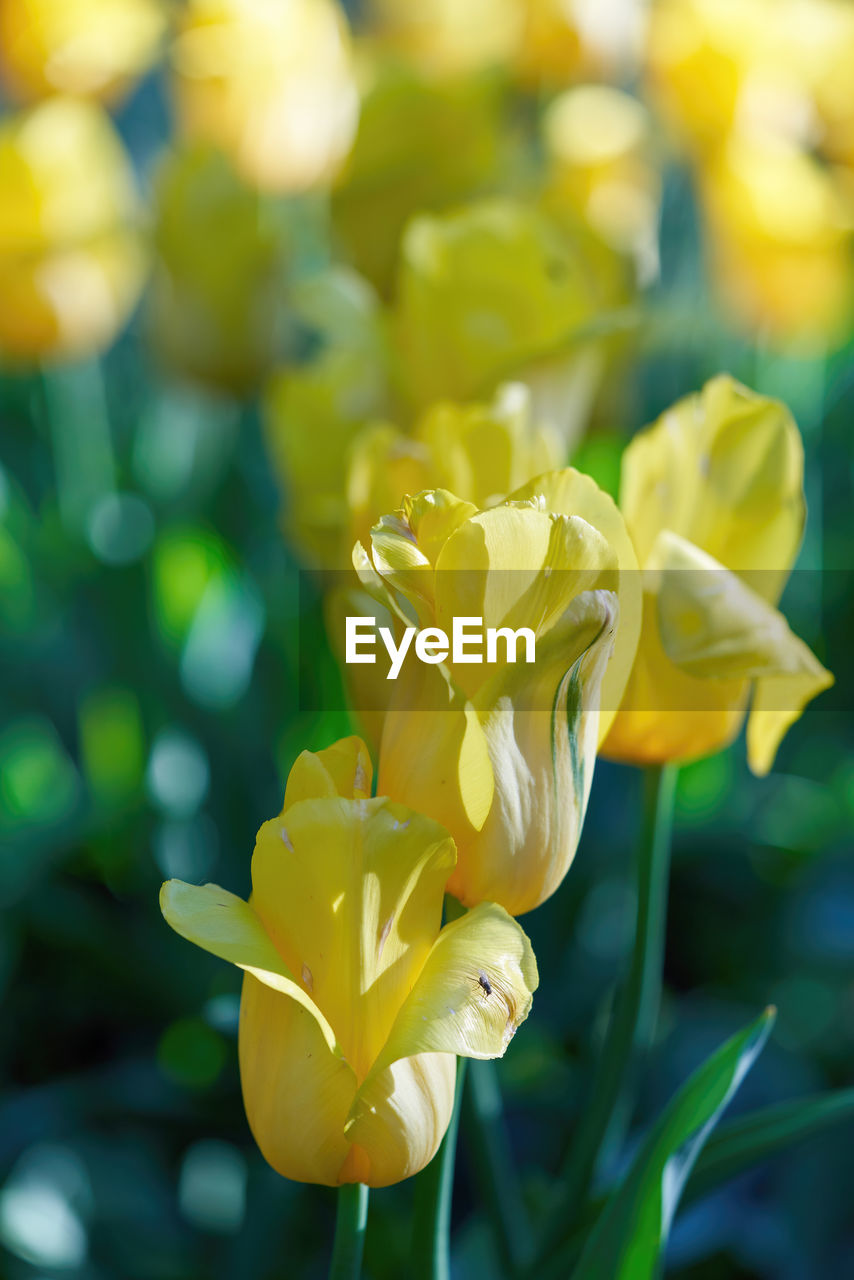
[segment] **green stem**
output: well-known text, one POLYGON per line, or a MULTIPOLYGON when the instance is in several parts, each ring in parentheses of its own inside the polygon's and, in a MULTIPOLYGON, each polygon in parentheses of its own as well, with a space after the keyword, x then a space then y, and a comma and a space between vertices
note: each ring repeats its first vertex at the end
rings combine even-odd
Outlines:
POLYGON ((598 1160, 618 1103, 635 1074, 639 1059, 651 1044, 657 1020, 661 991, 669 876, 673 810, 677 769, 672 765, 650 767, 645 771, 643 823, 637 871, 637 922, 630 969, 613 1014, 597 1068, 593 1091, 564 1163, 542 1238, 541 1258, 551 1253, 581 1210, 592 1183, 598 1160))
POLYGON ((516 1276, 522 1274, 533 1258, 533 1242, 530 1223, 516 1172, 505 1124, 499 1083, 494 1061, 473 1061, 467 1075, 465 1099, 466 1138, 480 1192, 485 1202, 506 1275, 516 1276))
POLYGON ((329 1280, 359 1280, 367 1221, 369 1188, 363 1183, 344 1184, 339 1188, 333 1253, 329 1273, 329 1280))
POLYGON ((461 1104, 467 1059, 458 1058, 454 1106, 448 1129, 437 1153, 431 1162, 418 1176, 416 1183, 415 1210, 410 1273, 414 1280, 450 1280, 450 1238, 451 1210, 455 1161, 461 1104))

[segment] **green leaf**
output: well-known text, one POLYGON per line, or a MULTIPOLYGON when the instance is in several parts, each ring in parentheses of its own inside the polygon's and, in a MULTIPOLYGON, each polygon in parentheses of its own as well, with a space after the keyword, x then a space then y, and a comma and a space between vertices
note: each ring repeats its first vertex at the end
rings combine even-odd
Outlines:
POLYGON ((706 1140, 768 1038, 777 1011, 769 1008, 756 1021, 728 1041, 691 1076, 666 1107, 643 1143, 627 1175, 607 1201, 573 1275, 573 1280, 648 1280, 656 1276, 682 1190, 706 1140))
POLYGON ((685 1198, 695 1200, 749 1168, 774 1154, 835 1125, 854 1120, 854 1087, 819 1096, 782 1103, 758 1111, 723 1125, 711 1138, 699 1158, 690 1179, 685 1198))

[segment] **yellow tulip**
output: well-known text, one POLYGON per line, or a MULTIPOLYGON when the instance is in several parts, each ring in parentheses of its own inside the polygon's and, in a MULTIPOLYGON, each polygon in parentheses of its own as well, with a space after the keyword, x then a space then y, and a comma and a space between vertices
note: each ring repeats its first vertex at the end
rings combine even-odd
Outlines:
POLYGON ((417 803, 452 832, 460 855, 448 889, 468 905, 492 899, 515 915, 534 908, 557 888, 574 857, 589 793, 597 745, 610 717, 599 709, 617 707, 634 657, 640 622, 640 586, 635 557, 618 510, 588 477, 570 469, 539 476, 505 504, 483 511, 443 490, 429 491, 405 500, 401 511, 381 519, 372 531, 370 554, 358 543, 353 558, 363 583, 392 617, 417 619, 419 628, 437 627, 450 634, 454 618, 481 618, 484 628, 529 628, 536 637, 536 662, 515 664, 499 646, 494 664, 473 665, 451 658, 440 665, 411 664, 391 683, 379 754, 379 789, 405 803, 417 803))
POLYGON ((162 159, 155 177, 156 222, 154 236, 157 258, 150 299, 150 332, 163 360, 187 375, 231 390, 250 391, 271 367, 276 355, 277 316, 281 307, 288 231, 281 221, 263 217, 262 196, 236 176, 226 157, 208 145, 198 144, 173 150, 162 159))
POLYGON ((252 896, 248 903, 215 885, 195 886, 171 879, 162 887, 161 906, 167 922, 182 936, 244 970, 239 1036, 241 1082, 248 1121, 265 1159, 286 1178, 329 1185, 354 1181, 382 1187, 417 1173, 433 1156, 449 1123, 454 1097, 455 1056, 500 1057, 529 1010, 538 979, 534 957, 524 932, 502 909, 489 903, 441 928, 444 885, 456 859, 452 839, 436 823, 384 798, 371 799, 371 766, 364 744, 352 737, 316 754, 303 752, 290 773, 282 813, 259 830, 252 862, 252 896))
POLYGON ((515 58, 517 74, 522 83, 530 87, 549 86, 563 87, 577 76, 586 63, 586 52, 573 7, 564 0, 527 0, 524 4, 524 22, 515 58))
POLYGON ((155 60, 166 26, 166 9, 160 0, 0 0, 0 72, 13 96, 27 100, 57 93, 114 99, 134 83, 155 60))
POLYGON ((535 394, 535 411, 540 418, 547 402, 559 403, 562 429, 570 434, 584 415, 601 367, 601 349, 585 331, 604 304, 615 301, 612 269, 586 240, 566 235, 542 213, 517 201, 485 200, 444 216, 419 216, 409 224, 403 240, 394 326, 403 391, 417 410, 444 398, 460 399, 491 394, 497 384, 512 377, 528 382, 535 394), (561 394, 554 396, 554 381, 560 382, 561 394))
POLYGON ((661 0, 651 8, 648 38, 648 69, 652 93, 664 115, 689 147, 702 149, 716 145, 736 126, 790 135, 802 131, 805 114, 809 115, 809 100, 803 80, 792 63, 784 18, 787 0, 661 0))
POLYGON ((655 255, 660 191, 660 179, 651 159, 651 121, 643 104, 629 95, 607 85, 581 85, 554 98, 543 118, 543 135, 551 168, 546 195, 548 208, 558 215, 565 209, 584 220, 596 234, 618 251, 634 254, 641 265, 655 255))
POLYGON ((131 165, 107 116, 96 105, 68 98, 56 98, 0 121, 0 354, 22 361, 96 354, 114 339, 138 299, 144 278, 145 258, 137 226, 138 199, 131 165))
POLYGON ((818 141, 824 155, 850 166, 854 165, 854 93, 851 82, 851 67, 854 62, 854 10, 847 0, 791 0, 791 27, 810 87, 819 123, 818 141))
POLYGON ((329 0, 189 0, 174 47, 175 91, 181 125, 191 138, 211 142, 228 154, 241 174, 262 189, 277 192, 295 192, 328 185, 349 149, 356 126, 358 98, 352 70, 348 30, 341 6, 329 0))
POLYGON ((349 452, 360 431, 385 410, 388 395, 386 346, 382 312, 373 290, 353 272, 339 268, 293 283, 288 296, 292 316, 311 333, 318 347, 311 360, 275 371, 265 394, 264 423, 268 449, 283 495, 283 521, 286 532, 308 560, 329 569, 348 565, 345 535, 348 528, 347 479, 349 452))
POLYGON ((356 138, 333 193, 332 211, 335 231, 357 269, 386 297, 392 293, 401 236, 406 223, 415 213, 449 208, 483 190, 496 178, 499 162, 501 93, 495 77, 485 75, 435 79, 406 66, 385 63, 373 67, 363 95, 356 138))
POLYGON ((623 461, 620 502, 644 575, 643 627, 637 657, 621 708, 603 747, 603 755, 640 764, 693 759, 722 749, 738 734, 753 692, 747 732, 748 760, 756 774, 769 771, 781 738, 809 700, 831 684, 832 677, 790 629, 776 606, 799 548, 805 516, 802 445, 796 425, 783 404, 754 393, 723 375, 677 404, 627 447, 623 461))
POLYGON ((469 73, 479 68, 503 65, 510 61, 522 35, 524 16, 522 0, 468 0, 467 4, 454 0, 422 0, 417 5, 408 0, 369 0, 368 10, 371 27, 377 38, 421 67, 433 72, 452 73, 469 73))
POLYGON ((852 273, 851 269, 852 219, 831 173, 806 152, 781 138, 736 135, 702 168, 701 187, 710 240, 712 277, 742 323, 779 338, 826 342, 840 336, 851 314, 852 273))
POLYGON ((491 404, 457 404, 447 401, 436 404, 420 417, 410 437, 386 422, 367 426, 355 439, 350 458, 347 494, 353 540, 368 540, 371 527, 382 514, 397 507, 405 495, 432 488, 446 488, 481 509, 498 504, 530 478, 559 465, 564 451, 556 432, 534 422, 529 390, 521 384, 509 384, 499 389, 491 404))

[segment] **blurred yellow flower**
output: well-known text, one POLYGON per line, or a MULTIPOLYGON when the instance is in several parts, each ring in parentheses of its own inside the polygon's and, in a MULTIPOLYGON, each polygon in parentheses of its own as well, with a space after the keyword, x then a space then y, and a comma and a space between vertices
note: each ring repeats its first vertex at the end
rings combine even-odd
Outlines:
POLYGON ((444 398, 459 400, 490 395, 497 384, 510 378, 525 381, 534 391, 535 416, 558 426, 569 440, 581 430, 602 368, 602 348, 585 331, 603 306, 617 301, 612 255, 584 238, 568 236, 538 210, 514 200, 484 200, 442 217, 418 216, 409 225, 403 239, 395 323, 396 350, 404 393, 417 410, 444 398))
POLYGON ((277 192, 301 191, 329 184, 348 150, 356 128, 358 97, 352 71, 349 36, 343 10, 332 0, 189 0, 173 49, 175 95, 182 125, 189 137, 213 142, 231 156, 241 175, 262 189, 277 192))
POLYGON ((237 391, 251 390, 270 368, 276 355, 277 319, 284 305, 284 263, 288 248, 285 220, 264 218, 261 206, 264 198, 243 183, 222 154, 204 143, 169 151, 161 162, 154 181, 156 265, 150 299, 150 334, 160 354, 169 365, 200 380, 237 391))
POLYGON ((114 339, 138 299, 144 277, 146 259, 137 227, 138 199, 131 164, 106 114, 94 104, 68 98, 56 98, 0 121, 0 353, 12 359, 29 360, 85 356, 98 352, 114 339))
POLYGON ((790 0, 792 29, 811 89, 818 120, 816 139, 823 155, 854 167, 854 86, 850 70, 854 64, 854 7, 846 0, 790 0))
POLYGON ((156 59, 166 27, 166 6, 159 0, 0 0, 0 72, 10 92, 17 98, 29 99, 47 96, 55 92, 114 99, 134 83, 156 59))
POLYGON ((350 450, 361 428, 385 412, 387 403, 387 355, 383 316, 376 297, 366 282, 349 270, 337 268, 293 284, 288 296, 292 317, 318 349, 305 363, 283 367, 273 375, 265 393, 263 418, 268 451, 283 495, 283 523, 286 532, 306 558, 328 568, 349 564, 347 486, 350 450))
POLYGON ((504 504, 484 511, 440 489, 406 499, 401 510, 380 520, 372 531, 370 554, 358 543, 353 558, 364 586, 395 618, 451 633, 454 618, 480 619, 483 628, 529 628, 536 640, 536 662, 515 662, 500 645, 490 666, 455 654, 439 665, 406 664, 391 686, 379 753, 379 789, 406 803, 417 803, 453 833, 460 857, 448 888, 466 904, 495 900, 515 915, 534 908, 557 889, 574 856, 584 816, 599 738, 611 718, 598 709, 618 706, 633 659, 640 625, 640 586, 635 557, 621 517, 611 500, 587 477, 570 469, 539 476, 504 504))
POLYGON ((432 1158, 447 1127, 453 1104, 456 1054, 483 1059, 501 1056, 529 1010, 538 979, 534 957, 524 932, 501 908, 488 903, 441 928, 444 887, 456 859, 452 839, 436 823, 384 798, 371 799, 371 765, 365 746, 353 737, 315 755, 304 751, 290 773, 282 813, 259 830, 252 862, 252 895, 249 903, 214 885, 195 886, 171 879, 163 887, 160 904, 167 922, 182 936, 244 970, 239 1039, 241 1081, 248 1120, 262 1153, 272 1166, 289 1179, 332 1185, 358 1181, 381 1187, 413 1175, 432 1158))
POLYGON ((529 391, 521 384, 508 384, 498 390, 491 404, 439 402, 422 415, 410 436, 387 423, 378 422, 365 427, 356 438, 351 451, 347 489, 352 534, 349 546, 356 540, 369 541, 371 527, 385 512, 396 509, 406 495, 433 488, 445 488, 480 508, 496 505, 528 480, 559 465, 564 451, 555 432, 534 422, 529 391))
POLYGON ((805 518, 802 447, 797 427, 783 404, 754 393, 723 375, 677 404, 627 446, 622 464, 621 507, 644 574, 644 605, 640 647, 623 703, 602 750, 609 757, 643 764, 702 757, 726 746, 738 734, 752 693, 747 739, 749 764, 756 774, 769 771, 781 738, 809 701, 832 683, 832 678, 775 608, 797 554, 805 518))
POLYGON ((496 175, 499 149, 501 96, 495 77, 480 75, 437 80, 404 65, 384 63, 373 67, 364 90, 356 139, 333 194, 334 229, 355 266, 386 296, 390 295, 404 226, 415 212, 442 210, 483 190, 496 175))
POLYGON ((379 39, 425 69, 444 73, 469 72, 479 68, 506 64, 511 60, 519 44, 524 22, 523 4, 518 0, 435 0, 422 0, 417 5, 408 0, 369 0, 368 11, 372 28, 379 39))
POLYGON ((541 85, 563 88, 575 78, 585 65, 585 48, 571 0, 525 0, 520 6, 523 12, 523 25, 515 56, 516 69, 521 83, 534 87, 541 85))
POLYGON ((651 7, 646 64, 653 96, 663 113, 683 140, 693 147, 716 146, 733 128, 759 128, 781 134, 800 136, 809 121, 809 99, 800 69, 793 63, 786 21, 787 0, 661 0, 651 7))
POLYGON ((635 98, 608 85, 578 85, 555 98, 544 114, 542 128, 550 168, 545 201, 549 210, 557 216, 564 210, 581 219, 602 239, 618 251, 632 255, 647 275, 655 271, 660 178, 651 156, 651 120, 645 107, 635 98))
POLYGON ((852 311, 852 214, 830 172, 803 150, 779 137, 734 135, 703 167, 701 185, 710 241, 712 278, 743 323, 779 338, 828 340, 839 336, 852 311))

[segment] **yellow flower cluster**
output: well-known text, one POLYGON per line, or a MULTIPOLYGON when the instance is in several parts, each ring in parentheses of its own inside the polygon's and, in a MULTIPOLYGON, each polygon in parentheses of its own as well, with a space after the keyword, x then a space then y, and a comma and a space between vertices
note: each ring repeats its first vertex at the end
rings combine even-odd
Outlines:
POLYGON ((804 520, 802 451, 796 426, 784 406, 721 376, 676 405, 626 449, 619 508, 589 477, 571 468, 546 471, 505 496, 514 463, 535 466, 534 434, 521 435, 524 389, 507 387, 491 408, 438 405, 409 440, 381 426, 362 439, 353 481, 361 521, 390 486, 448 467, 486 497, 473 502, 440 487, 423 488, 372 523, 367 544, 356 541, 352 559, 369 605, 397 636, 410 625, 427 637, 459 618, 474 619, 504 635, 526 627, 537 645, 534 663, 473 665, 457 654, 406 668, 388 687, 378 714, 378 798, 371 799, 371 759, 357 738, 296 761, 280 815, 260 829, 252 865, 253 893, 249 905, 217 887, 167 883, 161 900, 167 920, 184 936, 245 970, 240 1029, 241 1074, 249 1121, 267 1160, 289 1177, 332 1184, 357 1180, 380 1186, 416 1172, 432 1157, 449 1121, 453 1098, 453 1055, 497 1056, 527 1013, 537 978, 529 943, 512 917, 537 907, 560 886, 578 846, 597 753, 641 763, 689 759, 718 750, 736 735, 752 697, 747 737, 751 766, 765 773, 787 726, 832 678, 774 608, 798 550, 804 520), (446 891, 471 910, 440 929, 441 899, 446 891))
MULTIPOLYGON (((557 891, 578 848, 598 754, 639 764, 692 760, 727 746, 746 722, 749 766, 767 773, 787 727, 833 679, 777 609, 804 530, 803 455, 798 430, 786 407, 721 375, 669 409, 625 448, 618 504, 568 459, 597 404, 619 405, 620 322, 658 270, 660 171, 655 119, 638 99, 596 78, 639 66, 642 5, 626 3, 617 41, 592 4, 544 0, 370 0, 370 38, 355 39, 336 0, 190 0, 172 15, 156 0, 0 0, 0 67, 17 108, 0 120, 0 354, 27 363, 92 356, 111 344, 137 303, 153 257, 146 332, 171 369, 239 395, 258 391, 288 537, 312 564, 348 568, 349 598, 330 602, 331 626, 352 600, 392 636, 446 632, 462 617, 504 635, 527 633, 536 657, 474 665, 457 654, 406 666, 394 681, 356 666, 345 677, 377 761, 361 738, 348 738, 293 764, 281 812, 258 831, 248 902, 217 886, 167 881, 160 898, 165 919, 183 937, 244 970, 239 1055, 247 1117, 266 1159, 288 1178, 383 1186, 414 1174, 433 1157, 452 1116, 455 1056, 500 1057, 529 1011, 538 979, 530 943, 515 919, 557 891), (134 167, 104 107, 130 91, 164 45, 179 137, 151 173, 152 233, 147 246, 134 167), (446 893, 466 910, 442 924, 446 893)), ((854 43, 851 7, 838 0, 661 0, 651 8, 643 78, 695 172, 717 280, 743 322, 767 335, 827 342, 841 327, 849 304, 854 110, 847 69, 854 43)))
POLYGON ((813 346, 838 338, 850 320, 852 232, 854 228, 851 172, 854 102, 849 73, 854 45, 854 10, 843 0, 661 0, 651 9, 647 69, 654 100, 695 162, 710 241, 712 276, 743 323, 772 337, 813 346))

